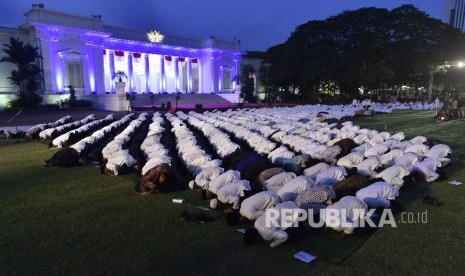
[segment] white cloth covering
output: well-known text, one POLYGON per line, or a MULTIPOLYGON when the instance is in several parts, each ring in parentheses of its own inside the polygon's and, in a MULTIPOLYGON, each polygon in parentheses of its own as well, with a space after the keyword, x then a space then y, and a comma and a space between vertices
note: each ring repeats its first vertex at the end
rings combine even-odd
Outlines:
POLYGON ((235 180, 239 180, 240 178, 240 172, 236 170, 228 170, 211 181, 206 186, 205 184, 204 189, 208 189, 211 193, 217 194, 218 190, 222 187, 234 181, 235 180))
POLYGON ((288 234, 284 231, 288 228, 280 222, 283 220, 287 222, 293 222, 297 220, 298 216, 298 212, 293 212, 293 210, 301 210, 294 202, 290 201, 280 203, 273 208, 267 209, 269 210, 273 209, 277 211, 278 215, 277 220, 277 227, 270 223, 267 228, 267 216, 265 212, 255 220, 254 226, 263 239, 270 242, 270 247, 275 247, 279 245, 288 239, 288 234), (281 215, 283 210, 290 210, 285 212, 292 212, 290 215, 286 215, 286 219, 283 219, 281 215))
POLYGON ((312 186, 314 185, 314 181, 310 178, 303 175, 296 177, 279 189, 277 192, 282 202, 287 201, 294 201, 298 194, 306 190, 312 186))
POLYGON ((390 206, 390 200, 394 200, 399 194, 398 189, 388 183, 381 181, 372 184, 356 192, 356 197, 362 200, 370 207, 376 208, 380 207, 384 207, 386 208, 390 206))
POLYGON ((240 196, 241 197, 245 196, 244 195, 244 191, 250 191, 251 189, 249 182, 250 181, 244 180, 236 180, 218 189, 217 194, 218 200, 223 203, 228 204, 232 204, 232 208, 235 209, 239 209, 240 196))
POLYGON ((362 162, 356 165, 357 171, 357 173, 363 176, 371 176, 375 174, 376 174, 375 170, 382 165, 379 157, 377 156, 372 156, 362 161, 362 162))
POLYGON ((364 212, 366 212, 368 208, 366 203, 356 197, 352 196, 347 196, 342 198, 337 202, 329 206, 325 210, 325 214, 322 219, 325 221, 327 226, 338 232, 343 232, 347 234, 352 234, 356 226, 356 221, 363 217, 364 212), (334 214, 338 214, 338 219, 332 221, 328 215, 329 212, 334 212, 334 214))
POLYGON ((278 192, 279 189, 296 177, 295 173, 289 172, 283 172, 281 173, 276 175, 272 177, 265 181, 263 186, 266 191, 278 192))
POLYGON ((195 184, 200 187, 202 188, 206 185, 212 180, 224 173, 224 169, 220 167, 210 167, 208 168, 203 169, 200 173, 196 175, 195 180, 195 184))
POLYGON ((408 168, 404 165, 399 165, 397 164, 387 168, 374 176, 374 178, 380 178, 384 180, 386 182, 399 188, 404 184, 403 177, 407 176, 410 172, 408 168))
POLYGON ((304 170, 303 173, 304 175, 310 178, 315 179, 318 174, 326 170, 330 167, 327 163, 321 162, 304 170))
POLYGON ((265 210, 273 207, 280 202, 279 196, 275 192, 269 191, 262 191, 247 198, 241 203, 240 214, 250 220, 255 220, 261 215, 265 212, 265 210))
POLYGON ((342 157, 337 161, 336 165, 341 166, 342 166, 349 169, 355 166, 364 160, 364 155, 358 152, 352 152, 347 155, 342 157))
POLYGON ((336 166, 334 167, 330 167, 326 170, 316 176, 316 180, 315 184, 318 185, 333 185, 337 182, 343 180, 347 176, 347 172, 345 168, 340 166, 336 166))

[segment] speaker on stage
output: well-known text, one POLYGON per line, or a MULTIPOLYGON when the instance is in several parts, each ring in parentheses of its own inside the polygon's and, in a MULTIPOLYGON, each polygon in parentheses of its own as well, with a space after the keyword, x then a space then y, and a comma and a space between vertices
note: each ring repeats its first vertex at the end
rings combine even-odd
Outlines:
POLYGON ((197 112, 201 112, 202 110, 202 104, 195 104, 195 111, 197 112))

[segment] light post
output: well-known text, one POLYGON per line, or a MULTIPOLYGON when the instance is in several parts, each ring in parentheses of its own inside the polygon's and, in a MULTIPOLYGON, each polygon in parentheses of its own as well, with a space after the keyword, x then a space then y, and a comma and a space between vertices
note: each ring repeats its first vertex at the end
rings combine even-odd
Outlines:
POLYGON ((434 65, 430 68, 429 84, 428 89, 428 100, 431 101, 432 99, 432 92, 434 81, 434 73, 435 73, 441 70, 444 70, 445 75, 446 74, 448 69, 456 67, 458 68, 462 68, 465 66, 465 62, 458 60, 454 60, 456 61, 444 61, 443 63, 434 65))

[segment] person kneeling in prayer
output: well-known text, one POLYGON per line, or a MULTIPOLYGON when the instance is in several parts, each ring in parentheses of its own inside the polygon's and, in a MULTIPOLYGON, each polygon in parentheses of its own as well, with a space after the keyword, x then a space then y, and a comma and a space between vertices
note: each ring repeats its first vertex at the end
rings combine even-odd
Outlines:
POLYGON ((227 225, 236 225, 242 222, 246 219, 253 221, 263 214, 267 209, 271 208, 280 203, 279 195, 271 191, 262 191, 247 198, 242 201, 239 212, 231 212, 227 214, 227 225))
POLYGON ((224 204, 232 204, 232 208, 235 210, 239 209, 241 197, 242 198, 245 196, 246 192, 251 190, 250 186, 249 181, 245 180, 236 180, 229 183, 218 189, 217 194, 217 198, 210 201, 210 207, 215 210, 219 205, 224 204))
POLYGON ((401 208, 400 203, 395 199, 399 196, 399 191, 396 187, 386 182, 380 181, 372 184, 356 192, 356 197, 364 201, 369 207, 376 208, 391 208, 398 212, 401 208))
POLYGON ((327 207, 322 215, 322 219, 325 221, 326 227, 333 229, 335 231, 342 233, 341 238, 354 233, 358 225, 358 221, 364 218, 365 214, 367 213, 368 207, 366 203, 356 197, 352 196, 346 196, 341 199, 335 203, 327 207))
POLYGON ((257 234, 259 234, 264 241, 270 244, 272 248, 277 246, 288 240, 289 236, 285 230, 293 225, 297 220, 299 215, 302 211, 293 201, 287 201, 279 204, 274 207, 269 209, 255 220, 254 226, 256 230, 252 229, 247 229, 244 236, 244 240, 246 244, 253 244, 257 239, 257 234))
POLYGON ((160 192, 169 192, 175 188, 174 184, 175 176, 174 172, 168 164, 164 163, 154 167, 149 170, 143 175, 135 189, 142 194, 146 194, 160 192))

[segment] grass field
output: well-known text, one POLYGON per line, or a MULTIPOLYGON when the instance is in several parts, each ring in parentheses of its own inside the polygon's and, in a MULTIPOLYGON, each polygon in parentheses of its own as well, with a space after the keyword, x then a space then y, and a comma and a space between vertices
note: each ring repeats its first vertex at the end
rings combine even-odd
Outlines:
POLYGON ((345 274, 408 274, 415 275, 438 274, 462 274, 465 269, 464 242, 465 216, 465 185, 455 187, 446 183, 451 180, 465 181, 465 122, 460 120, 436 124, 433 120, 433 112, 398 112, 394 114, 357 119, 356 123, 362 126, 391 132, 404 131, 408 138, 418 135, 440 140, 453 148, 453 164, 446 170, 449 177, 447 181, 436 183, 421 183, 401 194, 401 199, 406 207, 406 211, 415 213, 427 211, 427 224, 398 224, 397 228, 386 227, 378 230, 357 250, 342 263, 336 264, 320 258, 308 265, 294 259, 292 255, 298 251, 305 250, 299 243, 285 245, 272 249, 264 245, 247 247, 243 245, 242 236, 235 229, 226 226, 223 213, 212 211, 208 213, 217 220, 206 224, 197 224, 181 220, 177 217, 184 211, 200 212, 193 203, 173 204, 171 198, 190 195, 193 201, 201 201, 198 192, 182 191, 177 193, 140 196, 134 190, 136 175, 114 176, 102 176, 93 164, 67 169, 46 169, 41 164, 57 150, 48 149, 45 142, 21 142, 0 140, 0 275, 58 274, 63 275, 82 274, 233 275, 243 274, 248 275, 345 274), (445 204, 440 207, 433 207, 422 202, 423 195, 434 195, 445 204))

